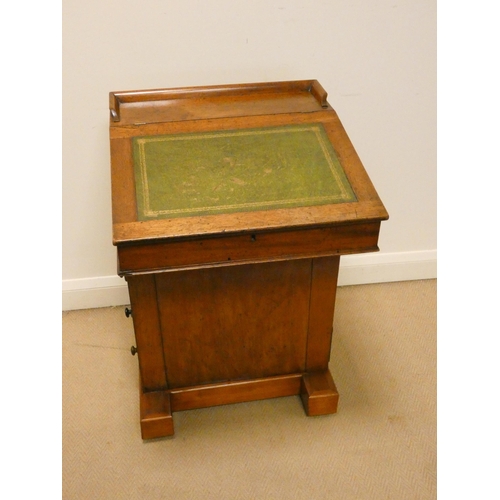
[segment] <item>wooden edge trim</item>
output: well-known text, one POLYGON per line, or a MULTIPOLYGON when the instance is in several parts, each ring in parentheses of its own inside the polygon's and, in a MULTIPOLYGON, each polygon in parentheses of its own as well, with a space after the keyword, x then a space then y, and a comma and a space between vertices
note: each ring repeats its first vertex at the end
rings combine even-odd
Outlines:
POLYGON ((131 91, 109 92, 111 121, 116 122, 120 122, 120 104, 125 103, 191 98, 215 96, 228 96, 252 93, 279 92, 290 90, 309 91, 318 101, 322 107, 327 107, 326 98, 327 95, 322 86, 315 80, 299 80, 295 81, 267 82, 244 84, 223 85, 199 87, 190 87, 167 89, 158 89, 131 91))
POLYGON ((114 122, 119 122, 120 120, 120 114, 119 116, 120 111, 119 107, 120 105, 120 101, 117 94, 110 91, 109 96, 109 107, 110 111, 111 119, 114 122))
POLYGON ((321 106, 321 107, 326 108, 328 107, 327 96, 328 95, 324 88, 321 85, 317 80, 314 80, 311 86, 309 91, 316 99, 321 106))
POLYGON ((111 139, 136 137, 148 135, 167 135, 173 133, 191 133, 227 130, 230 123, 230 129, 242 129, 299 124, 327 123, 335 120, 337 116, 334 110, 330 106, 306 113, 301 111, 285 112, 280 112, 276 114, 266 114, 227 116, 223 116, 208 118, 194 118, 187 120, 143 123, 139 124, 109 125, 109 135, 111 139))
POLYGON ((299 395, 301 385, 302 373, 244 381, 229 382, 169 390, 172 411, 180 411, 213 406, 260 400, 272 398, 299 395))
POLYGON ((129 138, 122 139, 110 139, 110 148, 111 156, 110 160, 111 172, 111 178, 112 216, 113 224, 128 223, 127 221, 137 221, 137 205, 135 193, 135 185, 132 142, 129 138))
POLYGON ((389 218, 384 206, 379 200, 371 200, 336 205, 305 207, 271 210, 266 212, 261 211, 181 218, 123 222, 113 224, 113 244, 117 246, 124 244, 152 241, 160 239, 164 240, 177 241, 188 239, 224 236, 237 236, 243 234, 306 230, 355 224, 364 224, 384 221, 389 218))
POLYGON ((377 245, 360 249, 347 249, 340 252, 332 253, 331 251, 308 253, 293 255, 293 254, 274 257, 244 259, 228 261, 217 261, 203 262, 181 265, 176 265, 164 267, 156 267, 131 269, 121 268, 118 259, 118 266, 117 273, 120 277, 124 277, 142 275, 163 273, 192 270, 207 269, 221 267, 226 267, 240 265, 246 265, 295 260, 311 259, 331 257, 339 257, 343 255, 348 255, 379 252, 380 248, 377 245))

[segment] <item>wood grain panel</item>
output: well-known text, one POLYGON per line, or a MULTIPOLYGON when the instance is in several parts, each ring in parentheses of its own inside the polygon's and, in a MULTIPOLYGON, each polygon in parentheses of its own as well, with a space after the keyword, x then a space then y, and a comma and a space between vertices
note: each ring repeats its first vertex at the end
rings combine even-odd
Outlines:
POLYGON ((306 369, 308 372, 312 371, 327 370, 330 354, 335 300, 340 257, 334 255, 333 257, 317 258, 312 260, 312 270, 311 291, 309 315, 309 324, 307 348, 307 356, 306 369))
POLYGON ((225 381, 267 377, 304 371, 305 362, 311 264, 309 260, 294 261, 158 274, 156 279, 168 382, 170 389, 225 381))
POLYGON ((113 224, 135 221, 137 220, 137 210, 135 192, 135 182, 131 139, 113 139, 110 141, 111 155, 111 172, 112 192, 113 224))
POLYGON ((316 229, 262 233, 254 233, 243 235, 168 242, 154 242, 150 244, 118 246, 120 273, 148 271, 184 267, 204 267, 211 265, 244 262, 268 261, 292 258, 304 258, 325 255, 345 254, 378 250, 377 246, 380 222, 366 224, 357 224, 316 229))
POLYGON ((179 411, 228 404, 272 398, 296 395, 300 394, 302 377, 300 373, 281 376, 253 380, 219 384, 212 384, 184 389, 175 389, 170 392, 170 398, 172 407, 172 411, 179 411))
POLYGON ((173 421, 170 403, 170 397, 167 391, 145 392, 141 390, 140 397, 140 417, 141 433, 142 439, 150 439, 173 435, 174 431, 173 421))
POLYGON ((140 373, 144 391, 163 389, 167 387, 165 372, 165 366, 163 356, 162 341, 158 311, 155 281, 154 275, 138 275, 136 276, 128 276, 127 280, 132 310, 132 315, 137 345, 140 373))

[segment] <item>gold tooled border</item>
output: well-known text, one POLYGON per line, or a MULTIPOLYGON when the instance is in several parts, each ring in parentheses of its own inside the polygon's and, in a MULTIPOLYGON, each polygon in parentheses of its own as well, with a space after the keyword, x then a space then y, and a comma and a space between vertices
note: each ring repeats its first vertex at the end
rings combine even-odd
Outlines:
POLYGON ((276 205, 299 204, 309 202, 328 202, 351 201, 356 199, 354 192, 348 190, 335 167, 337 165, 341 170, 341 165, 336 157, 332 159, 329 149, 330 144, 325 143, 320 124, 305 126, 295 126, 275 127, 264 130, 242 130, 226 132, 204 133, 156 137, 140 137, 135 139, 139 149, 139 162, 142 188, 143 208, 143 215, 147 217, 157 217, 161 215, 193 213, 259 207, 265 207, 276 205), (260 135, 291 132, 310 131, 314 132, 335 180, 341 189, 340 195, 322 196, 282 200, 251 202, 236 204, 177 209, 151 210, 149 202, 149 187, 146 162, 145 145, 151 142, 159 142, 179 140, 194 140, 224 137, 230 137, 250 135, 260 135))

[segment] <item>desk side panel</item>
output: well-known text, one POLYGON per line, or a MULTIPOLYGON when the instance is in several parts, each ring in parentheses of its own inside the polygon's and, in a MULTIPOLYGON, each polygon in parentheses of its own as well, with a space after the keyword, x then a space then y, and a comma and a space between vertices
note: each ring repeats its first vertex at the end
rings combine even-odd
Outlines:
POLYGON ((148 275, 128 276, 127 278, 133 318, 142 387, 145 392, 167 388, 163 348, 157 301, 155 277, 152 273, 148 275))

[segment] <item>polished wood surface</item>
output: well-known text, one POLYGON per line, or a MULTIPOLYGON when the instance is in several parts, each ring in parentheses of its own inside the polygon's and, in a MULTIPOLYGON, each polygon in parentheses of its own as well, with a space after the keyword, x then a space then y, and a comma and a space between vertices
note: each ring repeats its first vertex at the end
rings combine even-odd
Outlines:
POLYGON ((287 112, 294 108, 301 112, 315 110, 319 107, 328 107, 326 90, 315 79, 289 82, 273 82, 181 88, 177 89, 160 89, 114 92, 109 93, 112 126, 116 123, 150 123, 156 121, 174 121, 187 119, 190 115, 212 117, 238 115, 251 113, 260 114, 271 111, 277 113, 277 108, 287 112), (313 107, 309 95, 316 101, 313 107), (128 105, 123 113, 124 103, 128 105))
POLYGON ((327 370, 323 370, 325 371, 308 373, 303 376, 301 380, 301 396, 307 416, 315 416, 336 413, 339 399, 339 395, 330 372, 327 370))
POLYGON ((377 251, 380 223, 389 217, 335 111, 328 105, 326 92, 316 80, 115 92, 110 93, 110 136, 113 225, 113 243, 118 249, 118 274, 125 277, 129 287, 141 380, 140 405, 142 438, 147 439, 174 434, 172 412, 223 404, 294 395, 301 397, 306 414, 312 416, 337 412, 339 396, 329 370, 333 320, 340 255, 377 251), (311 206, 222 213, 211 215, 139 220, 132 143, 135 137, 235 130, 300 124, 321 124, 355 195, 354 201, 311 206))
POLYGON ((308 340, 307 352, 305 362, 305 372, 313 372, 323 370, 327 370, 330 357, 330 350, 332 335, 332 320, 334 313, 335 300, 340 259, 339 255, 329 257, 317 258, 312 260, 309 309, 308 340))
POLYGON ((174 389, 169 392, 173 411, 178 411, 251 401, 280 397, 299 395, 301 391, 302 374, 292 374, 258 379, 223 382, 212 384, 205 384, 193 387, 174 389))
POLYGON ((126 242, 152 238, 174 238, 185 235, 204 235, 250 231, 256 229, 279 229, 337 223, 357 223, 376 220, 386 220, 388 215, 335 112, 322 110, 317 112, 243 117, 212 120, 195 119, 177 122, 117 127, 111 129, 111 162, 113 194, 113 239, 115 246, 126 242), (324 126, 337 154, 339 160, 357 197, 357 202, 349 203, 270 210, 263 212, 248 212, 184 218, 166 219, 138 223, 134 189, 129 188, 134 185, 134 173, 130 155, 132 138, 143 136, 251 128, 292 124, 293 123, 320 123, 324 126))
POLYGON ((137 346, 141 379, 144 391, 163 389, 167 388, 165 369, 165 364, 163 356, 163 345, 162 334, 156 298, 156 282, 153 274, 127 276, 129 293, 132 309, 132 315, 137 346))
POLYGON ((311 260, 298 260, 168 273, 156 275, 158 301, 163 332, 164 351, 169 389, 215 382, 257 378, 303 372, 305 368, 309 299, 309 287, 311 279, 311 260))
POLYGON ((140 413, 141 435, 142 439, 150 439, 158 437, 170 436, 174 434, 173 420, 169 393, 164 391, 145 392, 141 383, 140 402, 140 413))
POLYGON ((379 250, 377 245, 380 222, 291 231, 271 232, 261 232, 255 231, 246 235, 224 236, 200 239, 188 239, 166 242, 162 240, 140 244, 123 245, 118 248, 119 266, 119 273, 123 275, 150 271, 213 266, 264 261, 292 259, 367 252, 379 250))

